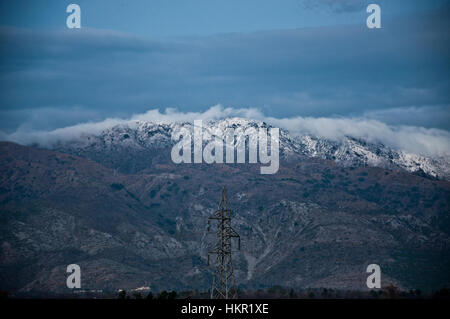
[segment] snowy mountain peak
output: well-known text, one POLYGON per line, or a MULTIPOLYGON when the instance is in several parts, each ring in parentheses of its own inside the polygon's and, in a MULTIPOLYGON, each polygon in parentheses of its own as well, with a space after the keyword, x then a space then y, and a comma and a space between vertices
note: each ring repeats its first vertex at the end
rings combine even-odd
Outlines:
MULTIPOLYGON (((400 150, 396 150, 382 144, 369 143, 363 140, 349 137, 336 141, 310 135, 293 136, 286 130, 280 128, 280 158, 291 159, 300 156, 316 157, 331 160, 343 166, 365 166, 380 167, 388 169, 422 173, 440 179, 450 180, 450 163, 448 159, 443 157, 432 158, 410 153, 400 150)), ((173 132, 185 128, 192 130, 194 124, 190 122, 157 123, 148 121, 135 121, 125 124, 121 124, 105 129, 99 134, 85 134, 78 141, 61 142, 53 148, 71 153, 78 154, 89 152, 111 151, 125 148, 134 152, 142 150, 152 150, 169 148, 175 143, 171 138, 173 132)), ((261 121, 234 117, 221 120, 206 120, 202 122, 203 131, 214 135, 223 137, 222 132, 227 128, 240 128, 244 130, 251 127, 256 128, 269 128, 273 126, 261 121)))

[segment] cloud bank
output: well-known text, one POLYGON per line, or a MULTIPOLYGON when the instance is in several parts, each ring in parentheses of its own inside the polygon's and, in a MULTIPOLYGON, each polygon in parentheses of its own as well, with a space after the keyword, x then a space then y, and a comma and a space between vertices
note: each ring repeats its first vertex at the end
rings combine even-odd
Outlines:
MULTIPOLYGON (((204 107, 220 103, 238 108, 257 105, 266 115, 278 118, 307 117, 359 117, 366 113, 401 108, 405 109, 430 107, 436 110, 415 118, 398 116, 379 119, 393 125, 412 125, 450 129, 450 121, 443 121, 442 113, 449 114, 450 97, 448 69, 450 58, 449 8, 445 8, 436 12, 390 20, 383 17, 383 29, 370 30, 365 27, 365 18, 360 24, 218 35, 213 36, 153 39, 117 32, 85 28, 78 30, 56 30, 24 29, 0 27, 0 130, 10 133, 23 126, 46 131, 88 121, 98 121, 107 117, 129 118, 134 113, 143 113, 149 108, 175 106, 185 112, 202 112, 204 107)), ((325 1, 321 4, 335 3, 340 8, 349 10, 356 5, 356 1, 325 1)))
POLYGON ((128 118, 108 118, 104 120, 95 122, 88 122, 47 131, 42 130, 38 131, 25 128, 21 128, 10 134, 0 133, 0 140, 12 141, 26 145, 37 144, 46 147, 50 147, 58 141, 68 141, 77 139, 86 134, 98 134, 108 128, 119 125, 135 126, 137 121, 148 121, 156 123, 189 122, 196 120, 218 120, 231 117, 238 117, 263 121, 277 127, 288 130, 292 135, 297 136, 308 134, 334 140, 342 139, 347 136, 362 139, 368 142, 382 143, 393 148, 427 156, 450 156, 450 132, 445 130, 424 128, 416 126, 394 125, 389 125, 379 120, 366 117, 303 117, 299 116, 279 118, 266 115, 257 108, 233 108, 216 105, 203 112, 182 112, 169 107, 162 112, 157 109, 151 109, 144 113, 135 114, 128 118))

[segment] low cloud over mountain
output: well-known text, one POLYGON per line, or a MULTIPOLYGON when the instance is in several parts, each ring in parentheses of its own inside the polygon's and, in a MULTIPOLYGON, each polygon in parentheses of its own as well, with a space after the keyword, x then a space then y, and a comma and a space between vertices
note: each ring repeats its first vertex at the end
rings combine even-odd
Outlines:
POLYGON ((137 121, 147 121, 157 123, 192 122, 197 119, 208 120, 217 120, 232 117, 238 117, 263 121, 277 127, 288 130, 292 136, 311 135, 328 139, 334 141, 339 141, 347 137, 359 139, 372 143, 381 143, 392 148, 426 156, 444 156, 450 153, 450 134, 447 130, 434 129, 412 126, 389 125, 378 120, 367 117, 294 117, 280 118, 267 116, 256 108, 227 108, 217 105, 203 112, 181 112, 175 109, 169 108, 162 112, 156 109, 150 110, 144 113, 134 115, 128 118, 110 118, 96 122, 88 122, 48 131, 42 131, 20 129, 10 134, 3 133, 0 139, 25 144, 38 144, 42 146, 50 146, 59 141, 65 141, 77 139, 84 134, 98 134, 104 130, 119 124, 125 124, 133 127, 137 121))

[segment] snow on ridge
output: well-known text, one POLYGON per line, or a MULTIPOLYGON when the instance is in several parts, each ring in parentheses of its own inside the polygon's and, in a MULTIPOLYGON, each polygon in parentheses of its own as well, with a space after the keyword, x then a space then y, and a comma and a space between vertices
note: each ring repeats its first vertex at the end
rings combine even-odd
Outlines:
MULTIPOLYGON (((418 172, 422 171, 428 175, 442 179, 450 180, 450 161, 445 157, 428 157, 391 148, 380 143, 370 143, 363 140, 350 137, 337 141, 310 135, 291 136, 287 130, 280 129, 280 155, 285 158, 300 155, 315 157, 332 160, 343 166, 370 166, 391 169, 403 169, 410 172, 418 172)), ((142 120, 130 121, 132 122, 118 124, 104 130, 99 134, 83 135, 80 141, 61 142, 57 148, 87 148, 94 147, 99 150, 118 146, 138 149, 170 147, 174 142, 170 139, 173 131, 185 127, 192 129, 194 123, 184 122, 160 123, 142 120)), ((273 126, 261 121, 234 117, 221 120, 203 120, 203 129, 217 135, 228 127, 240 127, 244 129, 251 127, 260 127, 269 128, 273 126)))

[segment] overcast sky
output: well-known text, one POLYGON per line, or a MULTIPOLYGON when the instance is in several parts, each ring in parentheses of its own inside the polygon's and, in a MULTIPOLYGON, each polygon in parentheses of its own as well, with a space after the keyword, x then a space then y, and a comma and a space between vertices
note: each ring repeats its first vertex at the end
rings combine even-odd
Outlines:
POLYGON ((450 130, 449 66, 450 62, 449 19, 449 0, 422 1, 406 0, 370 1, 380 4, 382 11, 382 29, 367 29, 365 22, 367 1, 361 0, 250 0, 202 0, 192 1, 170 0, 87 0, 5 0, 0 5, 0 130, 9 134, 19 130, 50 130, 89 121, 101 121, 108 117, 129 118, 133 115, 153 109, 177 108, 180 112, 202 112, 217 104, 234 108, 255 108, 267 116, 278 118, 301 117, 363 117, 394 125, 409 125, 450 130), (72 2, 81 6, 82 29, 67 29, 65 8, 72 2))

